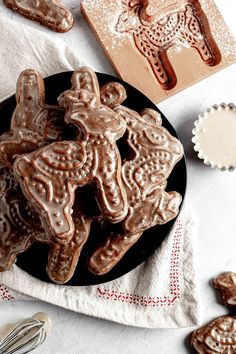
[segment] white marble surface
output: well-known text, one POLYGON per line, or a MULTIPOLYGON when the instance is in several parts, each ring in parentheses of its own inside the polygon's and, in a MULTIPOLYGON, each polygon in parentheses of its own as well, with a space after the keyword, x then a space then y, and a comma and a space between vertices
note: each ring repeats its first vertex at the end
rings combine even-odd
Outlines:
MULTIPOLYGON (((235 255, 236 243, 235 231, 236 227, 235 211, 236 207, 236 171, 231 173, 215 171, 205 166, 198 160, 192 148, 191 133, 197 114, 213 103, 230 102, 236 103, 236 64, 161 103, 159 107, 175 127, 184 144, 186 154, 188 162, 188 190, 186 203, 192 211, 197 229, 196 258, 201 294, 203 319, 205 323, 214 317, 227 313, 226 309, 218 303, 210 281, 216 274, 229 270, 236 271, 236 259, 235 255)), ((29 316, 39 311, 48 312, 54 324, 53 330, 44 345, 34 351, 35 353, 60 354, 96 353, 113 354, 122 352, 129 354, 135 353, 182 354, 191 352, 186 343, 186 338, 193 329, 163 330, 148 330, 125 326, 73 313, 44 303, 31 301, 23 302, 24 301, 0 303, 0 325, 10 321, 14 322, 22 317, 29 316)), ((73 29, 67 34, 54 34, 69 43, 67 44, 99 70, 108 73, 114 73, 102 50, 79 11, 79 1, 73 0, 66 0, 65 2, 76 14, 76 23, 73 29)), ((236 24, 235 20, 236 6, 235 0, 215 0, 231 30, 236 37, 236 24)), ((49 31, 17 15, 6 9, 0 0, 0 16, 4 14, 16 21, 26 22, 44 31, 49 31)))

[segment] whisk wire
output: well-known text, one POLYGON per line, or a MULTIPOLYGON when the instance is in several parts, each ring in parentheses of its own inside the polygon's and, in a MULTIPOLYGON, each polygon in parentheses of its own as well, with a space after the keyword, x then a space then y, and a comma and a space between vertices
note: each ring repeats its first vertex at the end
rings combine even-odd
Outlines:
POLYGON ((27 319, 22 322, 13 329, 3 340, 0 344, 0 354, 13 354, 17 352, 17 354, 24 354, 29 352, 36 348, 39 345, 43 343, 46 337, 45 327, 45 323, 37 319, 31 318, 32 319, 27 319))

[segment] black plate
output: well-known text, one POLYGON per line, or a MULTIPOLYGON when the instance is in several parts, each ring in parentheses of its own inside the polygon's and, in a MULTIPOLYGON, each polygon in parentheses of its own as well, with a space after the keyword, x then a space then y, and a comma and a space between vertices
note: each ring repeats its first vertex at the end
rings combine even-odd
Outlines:
MULTIPOLYGON (((156 226, 146 231, 137 243, 132 247, 118 264, 107 275, 101 276, 97 276, 90 273, 86 268, 86 256, 90 254, 95 242, 98 242, 99 226, 96 222, 93 224, 89 239, 84 247, 77 267, 74 276, 66 285, 93 285, 113 280, 127 273, 139 265, 159 247, 167 235, 173 225, 174 219, 162 226, 156 226)), ((48 248, 46 244, 35 243, 26 251, 17 256, 17 265, 23 270, 42 281, 51 282, 46 273, 46 269, 48 248)), ((110 81, 117 81, 122 83, 126 88, 128 97, 124 103, 124 105, 137 111, 141 111, 145 108, 151 108, 156 110, 161 113, 151 101, 139 91, 130 85, 120 80, 109 75, 98 73, 98 78, 100 85, 110 81)), ((46 100, 48 104, 56 104, 58 95, 71 87, 71 76, 72 72, 61 73, 45 78, 46 96, 46 100)), ((175 167, 168 180, 167 191, 178 191, 184 199, 186 187, 186 163, 184 157, 175 167)), ((0 111, 1 119, 0 134, 9 129, 11 116, 16 104, 14 95, 0 104, 0 111)), ((163 126, 168 129, 171 134, 177 137, 175 130, 166 118, 162 115, 163 126)))

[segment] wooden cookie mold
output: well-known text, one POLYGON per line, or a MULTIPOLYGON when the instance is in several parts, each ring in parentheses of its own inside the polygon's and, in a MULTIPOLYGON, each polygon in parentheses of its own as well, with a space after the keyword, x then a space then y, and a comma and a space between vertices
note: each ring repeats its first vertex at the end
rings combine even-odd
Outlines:
MULTIPOLYGON (((234 62, 236 58, 235 54, 225 50, 226 42, 223 38, 229 38, 230 34, 224 23, 220 14, 212 0, 181 0, 162 8, 155 0, 155 13, 149 14, 148 10, 149 0, 110 0, 91 2, 91 0, 83 0, 81 6, 84 14, 104 48, 115 69, 120 77, 139 89, 155 102, 159 102, 165 98, 187 87, 220 69, 234 62), (222 31, 222 39, 218 39, 220 35, 216 33, 216 27, 222 31), (217 21, 217 25, 213 25, 213 21, 217 21), (206 4, 209 10, 205 12, 206 4)), ((232 37, 232 42, 235 43, 232 37)))

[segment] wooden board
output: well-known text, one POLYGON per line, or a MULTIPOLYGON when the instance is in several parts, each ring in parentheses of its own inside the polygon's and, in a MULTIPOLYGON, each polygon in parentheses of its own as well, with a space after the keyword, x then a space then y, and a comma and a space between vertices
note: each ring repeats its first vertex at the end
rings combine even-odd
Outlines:
POLYGON ((82 11, 104 49, 118 76, 137 88, 150 98, 153 102, 157 103, 222 69, 236 61, 236 43, 213 0, 182 0, 176 1, 166 0, 83 0, 81 4, 82 11))

